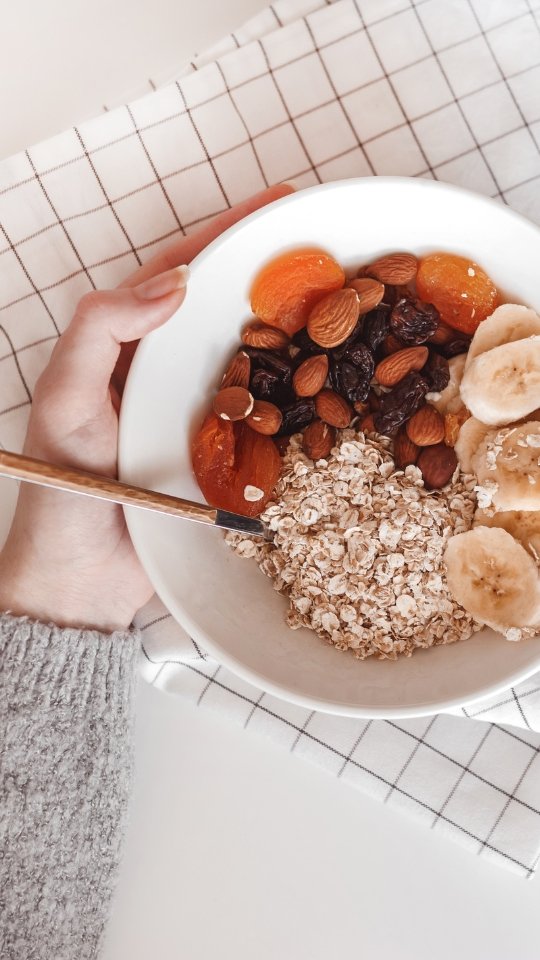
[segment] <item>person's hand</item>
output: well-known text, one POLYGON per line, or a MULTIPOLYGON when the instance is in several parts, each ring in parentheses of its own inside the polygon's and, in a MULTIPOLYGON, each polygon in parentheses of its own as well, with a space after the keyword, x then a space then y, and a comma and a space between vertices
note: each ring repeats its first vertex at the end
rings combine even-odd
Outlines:
MULTIPOLYGON (((270 188, 216 218, 196 234, 179 240, 141 267, 116 290, 91 292, 83 297, 70 324, 55 346, 50 362, 37 383, 24 450, 26 455, 112 477, 116 477, 118 410, 125 377, 138 340, 168 320, 183 302, 188 271, 185 265, 225 229, 258 208, 292 192, 292 186, 282 185, 270 188)), ((153 591, 131 543, 120 506, 23 483, 11 531, 0 557, 0 609, 67 626, 95 628, 105 631, 128 628, 137 610, 149 600, 153 591)))

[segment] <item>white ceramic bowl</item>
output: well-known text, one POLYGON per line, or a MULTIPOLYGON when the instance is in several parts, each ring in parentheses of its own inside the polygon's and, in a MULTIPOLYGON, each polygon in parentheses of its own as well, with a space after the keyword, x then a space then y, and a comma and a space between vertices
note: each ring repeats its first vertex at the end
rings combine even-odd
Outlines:
MULTIPOLYGON (((368 178, 330 183, 299 192, 257 212, 215 241, 194 261, 186 299, 180 311, 164 327, 147 337, 136 353, 122 404, 119 457, 121 479, 195 500, 202 498, 191 471, 189 442, 221 377, 224 364, 238 342, 240 328, 249 316, 249 290, 254 277, 266 260, 291 247, 321 246, 348 268, 385 252, 402 249, 420 253, 445 249, 476 258, 512 300, 540 308, 540 230, 499 203, 447 185, 420 179, 368 178)), ((324 644, 311 630, 290 631, 284 623, 286 604, 254 562, 235 557, 214 529, 128 508, 127 520, 136 550, 159 596, 175 617, 206 651, 245 679, 271 693, 313 709, 364 717, 414 717, 456 707, 502 690, 540 669, 540 641, 509 643, 485 629, 468 641, 416 652, 411 659, 359 661, 324 644)))

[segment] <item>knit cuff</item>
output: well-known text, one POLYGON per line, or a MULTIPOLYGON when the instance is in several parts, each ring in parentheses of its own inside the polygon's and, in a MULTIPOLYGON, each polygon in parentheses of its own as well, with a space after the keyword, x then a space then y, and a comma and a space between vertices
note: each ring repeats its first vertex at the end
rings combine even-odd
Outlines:
POLYGON ((141 646, 140 633, 136 630, 120 631, 104 634, 96 630, 64 628, 5 613, 0 615, 0 680, 2 674, 8 690, 16 690, 18 707, 28 704, 38 697, 43 706, 66 706, 76 703, 80 711, 92 705, 92 710, 113 710, 130 701, 136 676, 136 666, 141 646))

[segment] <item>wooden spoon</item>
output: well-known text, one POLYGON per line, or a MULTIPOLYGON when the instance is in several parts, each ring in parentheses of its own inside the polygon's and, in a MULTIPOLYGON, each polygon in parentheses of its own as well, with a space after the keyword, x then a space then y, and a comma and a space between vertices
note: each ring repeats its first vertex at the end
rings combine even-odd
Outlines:
POLYGON ((269 530, 261 521, 162 493, 134 486, 81 470, 58 466, 19 454, 0 450, 0 476, 32 483, 94 498, 132 506, 226 529, 269 540, 273 539, 269 530))

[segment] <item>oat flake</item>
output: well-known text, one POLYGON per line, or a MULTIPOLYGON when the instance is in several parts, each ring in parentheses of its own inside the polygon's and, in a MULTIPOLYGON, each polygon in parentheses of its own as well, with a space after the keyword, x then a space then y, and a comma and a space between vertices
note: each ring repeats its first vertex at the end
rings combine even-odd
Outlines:
POLYGON ((244 499, 249 502, 256 502, 264 497, 264 491, 257 487, 252 485, 246 485, 244 489, 244 499))

